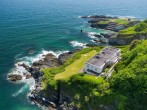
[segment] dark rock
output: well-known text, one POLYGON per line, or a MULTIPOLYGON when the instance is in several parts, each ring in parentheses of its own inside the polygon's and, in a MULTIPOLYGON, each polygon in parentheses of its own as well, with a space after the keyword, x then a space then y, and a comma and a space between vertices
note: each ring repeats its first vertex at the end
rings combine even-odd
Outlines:
POLYGON ((90 23, 96 23, 102 21, 107 21, 109 19, 105 18, 93 18, 95 19, 91 19, 87 22, 90 23))
POLYGON ((34 79, 38 79, 38 78, 43 76, 42 72, 40 72, 40 68, 34 67, 32 66, 29 71, 33 77, 34 79))
POLYGON ((28 79, 32 78, 32 75, 30 74, 26 74, 26 79, 28 79))
POLYGON ((101 24, 95 23, 91 23, 90 27, 95 28, 106 29, 104 28, 108 27, 109 24, 101 24))
POLYGON ((18 64, 18 66, 20 66, 24 67, 28 72, 30 67, 24 63, 21 64, 18 64))
POLYGON ((94 47, 98 45, 95 44, 86 44, 87 47, 94 47))
POLYGON ((44 68, 48 67, 52 67, 59 66, 59 62, 58 59, 52 54, 50 53, 44 56, 46 57, 41 60, 34 62, 33 65, 35 67, 44 68))
POLYGON ((100 38, 98 37, 103 37, 101 35, 97 34, 96 34, 93 36, 100 38))
POLYGON ((64 53, 60 55, 59 54, 58 61, 61 63, 59 64, 64 64, 67 59, 71 57, 71 54, 72 56, 74 52, 67 52, 65 53, 64 53))
POLYGON ((93 41, 97 43, 101 41, 98 39, 93 39, 93 41))
POLYGON ((10 74, 9 76, 8 74, 8 79, 11 81, 18 81, 22 80, 22 75, 14 74, 10 74))
POLYGON ((130 23, 129 21, 129 26, 133 26, 139 23, 141 21, 131 21, 130 23))
POLYGON ((117 35, 117 37, 113 37, 109 39, 109 44, 112 45, 128 45, 134 40, 140 40, 147 39, 147 35, 136 35, 132 36, 128 35, 117 35))
POLYGON ((112 36, 116 36, 116 33, 114 32, 112 33, 100 33, 100 35, 105 37, 106 38, 111 38, 112 36))
POLYGON ((110 33, 100 33, 100 35, 105 37, 106 38, 110 38, 111 37, 110 33))

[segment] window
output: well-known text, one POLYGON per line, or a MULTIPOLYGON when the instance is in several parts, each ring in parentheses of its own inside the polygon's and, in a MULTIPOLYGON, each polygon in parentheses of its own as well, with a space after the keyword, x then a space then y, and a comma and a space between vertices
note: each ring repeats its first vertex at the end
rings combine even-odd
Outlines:
POLYGON ((95 71, 97 71, 97 68, 95 68, 95 71))
POLYGON ((89 68, 89 64, 87 64, 87 68, 89 68))

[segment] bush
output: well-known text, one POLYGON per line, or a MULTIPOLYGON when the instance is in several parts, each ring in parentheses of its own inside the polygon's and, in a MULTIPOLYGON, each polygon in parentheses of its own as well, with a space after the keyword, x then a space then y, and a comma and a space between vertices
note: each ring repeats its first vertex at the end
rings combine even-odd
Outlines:
POLYGON ((135 31, 138 32, 145 31, 143 30, 147 29, 147 20, 141 22, 135 26, 135 31))
POLYGON ((147 100, 147 62, 147 41, 134 41, 132 45, 131 50, 123 54, 123 57, 120 63, 117 64, 115 68, 115 74, 113 74, 112 78, 110 81, 111 89, 118 92, 122 95, 126 97, 126 99, 125 103, 126 103, 125 107, 126 107, 133 110, 133 109, 140 110, 145 110, 146 103, 145 100, 147 100), (134 46, 135 44, 135 48, 134 46))

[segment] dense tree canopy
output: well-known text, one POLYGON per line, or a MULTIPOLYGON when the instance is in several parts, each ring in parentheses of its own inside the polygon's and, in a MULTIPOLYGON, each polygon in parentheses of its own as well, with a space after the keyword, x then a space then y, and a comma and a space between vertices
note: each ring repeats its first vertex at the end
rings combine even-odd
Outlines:
POLYGON ((127 102, 128 106, 126 106, 131 108, 129 109, 137 109, 144 110, 145 108, 145 104, 147 104, 147 41, 142 41, 142 43, 135 45, 136 47, 124 54, 123 55, 122 60, 115 68, 115 73, 112 78, 110 82, 111 86, 111 87, 114 91, 118 91, 121 94, 127 97, 127 102))
POLYGON ((144 31, 147 30, 147 20, 145 20, 141 22, 135 26, 135 31, 138 32, 144 31))

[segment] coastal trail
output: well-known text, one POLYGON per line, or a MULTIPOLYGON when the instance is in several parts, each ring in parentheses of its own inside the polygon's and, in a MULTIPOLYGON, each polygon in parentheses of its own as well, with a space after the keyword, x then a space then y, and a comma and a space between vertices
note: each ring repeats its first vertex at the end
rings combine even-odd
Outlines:
POLYGON ((79 69, 80 71, 84 66, 87 60, 91 58, 92 57, 97 54, 97 51, 95 50, 93 50, 85 54, 82 54, 80 58, 76 60, 71 64, 65 68, 65 71, 60 73, 56 74, 54 78, 55 78, 55 80, 63 79, 66 78, 71 77, 71 76, 79 73, 79 69))

